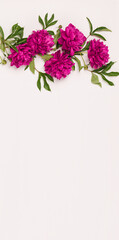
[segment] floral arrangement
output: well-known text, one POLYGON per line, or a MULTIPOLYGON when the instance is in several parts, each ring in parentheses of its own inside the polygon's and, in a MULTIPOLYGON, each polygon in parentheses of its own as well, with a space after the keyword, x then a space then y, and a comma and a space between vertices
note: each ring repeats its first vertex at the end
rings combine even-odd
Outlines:
POLYGON ((108 60, 110 59, 108 46, 104 43, 106 40, 104 36, 99 33, 105 31, 112 31, 103 26, 93 29, 93 26, 89 18, 87 18, 89 24, 90 30, 88 37, 84 36, 84 34, 71 23, 64 29, 63 29, 61 25, 58 27, 56 33, 48 29, 57 23, 57 20, 54 20, 54 14, 48 19, 48 13, 44 16, 44 21, 39 15, 38 20, 42 27, 41 30, 34 31, 26 38, 23 37, 24 29, 17 24, 13 25, 9 36, 5 38, 3 29, 0 26, 0 48, 3 56, 0 56, 1 61, 0 64, 6 64, 8 59, 10 61, 10 65, 18 68, 25 65, 25 70, 29 68, 33 74, 38 73, 37 88, 41 90, 42 81, 43 85, 46 90, 51 91, 49 84, 49 80, 50 81, 54 82, 54 78, 59 79, 59 80, 67 77, 71 72, 75 70, 75 64, 78 64, 78 70, 80 71, 83 69, 89 71, 91 74, 91 82, 96 85, 103 86, 99 79, 99 76, 112 87, 114 83, 106 78, 114 76, 119 76, 119 72, 109 71, 115 62, 108 60), (44 73, 38 70, 35 65, 35 59, 37 55, 44 60, 44 73), (87 64, 85 59, 89 59, 87 64), (88 39, 91 37, 91 40, 88 39))

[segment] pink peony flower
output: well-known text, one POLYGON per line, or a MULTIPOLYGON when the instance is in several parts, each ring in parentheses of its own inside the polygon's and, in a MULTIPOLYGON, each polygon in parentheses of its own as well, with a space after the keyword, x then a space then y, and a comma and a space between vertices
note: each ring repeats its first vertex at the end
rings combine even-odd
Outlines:
POLYGON ((41 30, 39 31, 33 31, 33 33, 28 37, 27 42, 31 48, 33 53, 33 55, 40 54, 44 55, 45 54, 49 52, 54 44, 54 41, 52 37, 47 31, 48 30, 41 30))
POLYGON ((61 36, 58 40, 58 42, 61 46, 62 44, 62 49, 66 51, 67 52, 69 52, 71 56, 73 56, 75 52, 81 50, 83 44, 86 40, 86 38, 83 34, 83 33, 78 30, 74 25, 70 24, 65 28, 65 31, 61 29, 60 28, 61 36))
POLYGON ((64 78, 68 75, 69 75, 72 69, 72 66, 75 64, 70 60, 72 59, 68 57, 68 54, 62 53, 60 51, 60 50, 55 53, 51 55, 53 56, 50 60, 46 61, 44 67, 45 65, 45 72, 53 77, 57 77, 55 78, 60 79, 63 77, 64 78))
POLYGON ((109 55, 108 51, 109 51, 107 46, 105 45, 104 44, 104 43, 99 40, 94 40, 96 39, 90 41, 90 46, 88 52, 88 57, 90 61, 90 64, 92 68, 97 69, 101 67, 107 63, 109 59, 109 55))
POLYGON ((21 44, 17 46, 18 52, 17 52, 11 48, 11 50, 10 48, 11 54, 7 57, 12 60, 11 62, 11 66, 15 65, 18 68, 23 65, 29 65, 29 64, 32 60, 32 55, 31 50, 27 43, 23 44, 21 44))

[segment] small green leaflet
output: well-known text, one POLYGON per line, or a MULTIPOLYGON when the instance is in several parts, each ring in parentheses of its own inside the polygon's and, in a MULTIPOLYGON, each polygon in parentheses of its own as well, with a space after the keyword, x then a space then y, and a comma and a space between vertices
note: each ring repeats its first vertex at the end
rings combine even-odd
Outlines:
POLYGON ((81 61, 76 57, 72 58, 77 62, 79 71, 82 71, 80 70, 84 67, 82 66, 81 65, 81 61))
POLYGON ((54 80, 51 75, 45 73, 39 72, 39 74, 37 84, 38 89, 41 91, 41 78, 43 78, 44 86, 43 84, 44 88, 48 91, 51 91, 50 87, 46 79, 46 76, 50 81, 54 82, 54 80))
POLYGON ((106 78, 102 73, 101 75, 102 79, 107 82, 110 86, 114 86, 114 83, 110 81, 107 79, 106 78))
POLYGON ((1 44, 0 45, 0 49, 4 52, 5 52, 5 48, 4 39, 4 33, 2 27, 0 25, 0 40, 1 44))
POLYGON ((13 49, 17 52, 18 52, 18 49, 8 41, 5 41, 6 45, 13 49))
POLYGON ((5 46, 3 42, 1 42, 0 47, 0 48, 4 53, 5 51, 5 46))
MULTIPOLYGON (((72 66, 72 71, 75 71, 75 65, 72 66)), ((71 60, 74 64, 75 64, 73 60, 71 60)))
POLYGON ((97 73, 101 71, 102 70, 103 70, 102 73, 103 73, 107 71, 112 67, 115 62, 110 61, 109 63, 95 70, 93 70, 93 72, 97 72, 97 73))
POLYGON ((30 63, 29 66, 30 70, 34 75, 35 71, 35 66, 34 57, 33 59, 30 63))
POLYGON ((48 23, 48 27, 49 27, 56 24, 58 21, 57 19, 56 21, 52 22, 49 24, 48 23))
POLYGON ((41 17, 39 15, 38 20, 41 25, 42 25, 43 29, 45 28, 44 23, 41 17))
POLYGON ((54 43, 57 44, 57 42, 60 37, 60 30, 58 28, 56 35, 54 37, 54 43))
POLYGON ((111 30, 103 26, 97 28, 92 32, 94 33, 95 32, 106 31, 110 31, 111 33, 111 30))
POLYGON ((16 36, 21 39, 23 38, 24 28, 19 26, 18 24, 14 24, 12 27, 12 32, 6 39, 6 40, 9 39, 16 37, 16 36))
POLYGON ((22 44, 27 42, 27 38, 21 38, 23 39, 19 39, 17 42, 17 45, 22 44))
POLYGON ((45 24, 47 28, 48 20, 48 13, 46 13, 45 18, 45 24))
POLYGON ((105 72, 105 74, 103 71, 103 74, 111 77, 112 76, 119 76, 119 72, 108 72, 110 73, 105 72))
POLYGON ((41 91, 41 74, 39 73, 37 84, 38 89, 41 91))
POLYGON ((49 24, 54 20, 54 15, 53 13, 51 17, 48 21, 48 25, 49 24))
POLYGON ((45 55, 40 56, 43 58, 41 59, 47 60, 51 59, 53 57, 50 53, 49 55, 47 54, 45 55))
POLYGON ((44 88, 49 91, 51 91, 50 87, 46 80, 46 77, 43 73, 43 77, 42 75, 44 82, 44 88))
POLYGON ((49 31, 47 32, 51 35, 55 35, 53 31, 49 31))
POLYGON ((95 36, 105 41, 106 41, 105 37, 102 36, 102 35, 94 33, 92 33, 91 36, 95 36))
POLYGON ((0 25, 0 39, 4 39, 4 33, 2 27, 0 25))
POLYGON ((92 74, 91 81, 92 83, 100 86, 101 88, 102 86, 102 85, 99 81, 99 79, 97 75, 93 73, 92 74))
POLYGON ((52 76, 48 74, 45 73, 45 75, 50 81, 54 82, 54 80, 52 76))
POLYGON ((91 34, 93 30, 93 26, 89 18, 87 17, 88 22, 89 24, 90 30, 90 34, 91 34))
MULTIPOLYGON (((43 29, 46 29, 51 26, 56 24, 57 22, 57 20, 53 21, 54 19, 54 15, 53 13, 51 17, 48 21, 48 14, 47 12, 44 18, 44 22, 43 20, 39 15, 38 19, 40 24, 42 25, 43 29)), ((54 35, 54 34, 49 33, 49 34, 54 35)), ((53 33, 52 30, 51 32, 53 33)))
POLYGON ((25 71, 30 67, 27 65, 24 70, 25 71))
POLYGON ((113 61, 109 62, 106 66, 103 66, 103 70, 102 73, 107 72, 109 69, 110 71, 110 69, 115 63, 116 62, 111 62, 113 61))
POLYGON ((80 52, 83 52, 88 50, 90 46, 90 40, 86 45, 80 52))

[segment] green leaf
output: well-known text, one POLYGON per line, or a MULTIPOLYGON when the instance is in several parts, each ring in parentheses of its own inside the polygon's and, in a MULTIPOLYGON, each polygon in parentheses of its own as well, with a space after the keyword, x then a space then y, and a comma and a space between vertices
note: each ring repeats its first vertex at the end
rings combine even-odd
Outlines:
POLYGON ((113 61, 109 62, 105 67, 104 65, 104 71, 103 69, 102 73, 107 71, 111 69, 110 68, 114 65, 115 62, 111 62, 113 61))
POLYGON ((27 38, 21 38, 23 39, 19 39, 16 44, 17 45, 22 44, 27 42, 27 38))
POLYGON ((103 70, 102 73, 108 71, 112 66, 115 62, 111 62, 113 61, 109 62, 108 64, 104 65, 101 67, 95 70, 92 71, 94 72, 101 72, 99 71, 103 70))
POLYGON ((103 26, 97 28, 92 32, 94 33, 95 32, 106 31, 110 31, 111 33, 111 30, 103 26))
POLYGON ((49 31, 47 32, 51 35, 55 35, 53 31, 49 31))
POLYGON ((45 75, 50 81, 54 82, 54 80, 52 76, 48 74, 45 73, 45 75))
POLYGON ((50 19, 49 18, 48 24, 50 24, 54 19, 54 15, 53 13, 50 19))
POLYGON ((45 23, 47 29, 48 21, 48 13, 46 13, 45 18, 45 23))
POLYGON ((8 41, 5 41, 6 45, 7 45, 11 48, 15 50, 17 53, 18 51, 18 49, 8 41))
POLYGON ((77 62, 79 70, 80 72, 83 67, 81 65, 81 61, 76 57, 72 58, 77 62))
POLYGON ((43 73, 42 77, 43 75, 44 84, 44 88, 49 91, 51 91, 50 87, 46 80, 46 77, 43 73))
POLYGON ((33 59, 30 63, 29 66, 30 70, 34 75, 35 71, 35 66, 34 57, 33 59))
POLYGON ((83 52, 89 50, 90 44, 90 40, 82 50, 81 48, 81 51, 78 52, 83 52))
POLYGON ((27 65, 24 70, 25 71, 30 67, 27 65))
POLYGON ((102 36, 102 35, 94 33, 92 33, 91 36, 95 36, 105 41, 106 41, 105 37, 102 36))
POLYGON ((110 86, 114 86, 114 83, 110 81, 107 79, 106 78, 102 73, 101 75, 103 80, 107 82, 110 86))
POLYGON ((11 45, 11 48, 15 50, 17 53, 18 51, 18 49, 13 45, 11 45))
MULTIPOLYGON (((72 66, 72 71, 75 71, 75 65, 72 66)), ((74 61, 72 59, 71 61, 74 63, 74 61)))
POLYGON ((23 39, 24 28, 19 26, 20 25, 16 24, 12 26, 12 32, 6 39, 6 40, 9 39, 13 38, 17 36, 21 39, 22 37, 23 39))
POLYGON ((39 73, 37 84, 38 89, 41 91, 41 74, 39 73))
POLYGON ((58 40, 60 37, 60 31, 59 28, 55 36, 54 37, 54 43, 57 44, 58 40))
POLYGON ((0 48, 4 53, 5 51, 5 45, 1 40, 0 48))
POLYGON ((0 27, 0 39, 4 39, 4 32, 1 26, 0 27))
POLYGON ((39 23, 43 26, 43 30, 45 28, 44 23, 41 17, 39 15, 38 19, 39 23))
POLYGON ((12 33, 13 33, 18 30, 19 27, 18 24, 19 23, 15 24, 12 26, 12 33))
POLYGON ((101 88, 102 86, 103 85, 99 82, 99 78, 96 74, 92 73, 91 83, 92 81, 92 83, 100 86, 101 88))
POLYGON ((119 72, 110 72, 108 73, 104 72, 106 73, 103 72, 104 75, 111 76, 119 76, 119 72))
POLYGON ((93 29, 93 26, 89 18, 87 16, 87 18, 89 25, 90 29, 90 33, 92 33, 93 29))
POLYGON ((52 58, 54 56, 50 55, 46 54, 47 55, 42 55, 41 58, 45 60, 48 60, 52 58))
POLYGON ((50 23, 50 25, 49 23, 47 27, 49 27, 56 24, 58 21, 57 19, 56 21, 50 23))

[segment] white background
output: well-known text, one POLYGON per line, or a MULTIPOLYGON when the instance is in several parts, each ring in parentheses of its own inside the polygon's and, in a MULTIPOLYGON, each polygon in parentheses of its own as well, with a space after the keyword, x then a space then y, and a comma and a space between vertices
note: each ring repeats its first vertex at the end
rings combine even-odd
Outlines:
MULTIPOLYGON (((9 68, 9 64, 6 66, 0 66, 0 240, 7 240, 97 240, 119 240, 119 77, 111 79, 115 82, 115 87, 111 87, 103 82, 103 89, 90 83, 90 72, 84 72, 78 73, 78 69, 65 79, 51 83, 52 93, 43 90, 39 92, 36 86, 37 76, 33 76, 28 69, 25 73, 22 69, 9 68)), ((25 36, 29 34, 40 26, 37 20, 38 15, 44 16, 47 11, 50 15, 54 13, 60 24, 66 27, 70 22, 82 31, 87 36, 89 32, 89 27, 86 18, 87 15, 92 21, 95 28, 102 25, 112 29, 112 33, 105 33, 110 51, 111 61, 119 60, 119 42, 118 44, 119 32, 118 26, 119 20, 119 4, 118 0, 83 1, 75 0, 71 1, 65 0, 56 1, 56 0, 35 1, 23 0, 18 1, 12 0, 1 1, 0 14, 0 22, 7 36, 12 25, 18 22, 20 25, 25 26, 25 36)), ((112 69, 119 71, 119 63, 118 61, 112 69)), ((43 63, 39 61, 39 68, 43 63)))

